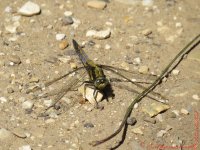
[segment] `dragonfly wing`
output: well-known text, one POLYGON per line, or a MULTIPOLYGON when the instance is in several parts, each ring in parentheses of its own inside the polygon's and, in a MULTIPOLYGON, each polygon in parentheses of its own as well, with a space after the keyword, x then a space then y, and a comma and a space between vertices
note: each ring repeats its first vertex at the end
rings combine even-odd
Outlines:
MULTIPOLYGON (((147 89, 146 88, 146 87, 136 82, 131 80, 131 79, 128 78, 124 75, 119 72, 119 70, 125 70, 123 69, 117 68, 117 69, 114 67, 110 66, 102 65, 102 68, 106 70, 110 71, 115 74, 125 79, 129 82, 133 84, 139 88, 143 90, 147 89)), ((152 91, 150 94, 151 94, 162 99, 165 99, 166 101, 166 98, 160 94, 152 91)))
POLYGON ((69 72, 68 73, 61 76, 50 81, 45 83, 45 87, 47 87, 51 85, 57 81, 58 81, 74 73, 79 71, 80 70, 85 68, 83 67, 78 67, 80 68, 76 68, 76 69, 69 72))
POLYGON ((115 67, 106 65, 101 65, 103 69, 111 71, 109 69, 113 70, 118 73, 130 79, 131 80, 132 80, 137 83, 151 84, 156 78, 156 76, 151 74, 142 74, 136 71, 125 70, 125 69, 115 67))
POLYGON ((88 66, 87 63, 89 59, 87 55, 82 49, 80 45, 73 39, 72 41, 73 45, 74 48, 81 61, 86 68, 88 66))
MULTIPOLYGON (((54 95, 56 95, 56 96, 52 105, 47 108, 46 111, 50 108, 55 106, 64 95, 69 91, 74 89, 74 87, 76 87, 78 83, 79 83, 81 79, 85 77, 87 75, 86 71, 84 71, 79 78, 74 78, 72 79, 65 85, 59 90, 60 91, 53 94, 54 95)), ((47 95, 49 96, 53 96, 52 95, 52 94, 47 95)))

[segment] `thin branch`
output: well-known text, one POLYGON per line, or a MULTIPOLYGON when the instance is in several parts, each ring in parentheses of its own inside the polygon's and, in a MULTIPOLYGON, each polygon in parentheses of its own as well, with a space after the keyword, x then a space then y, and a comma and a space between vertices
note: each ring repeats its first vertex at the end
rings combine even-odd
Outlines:
POLYGON ((181 61, 185 54, 189 53, 190 51, 200 43, 200 34, 193 39, 193 40, 187 44, 185 48, 183 48, 167 66, 162 72, 160 76, 146 89, 134 99, 127 109, 124 117, 122 122, 119 127, 114 133, 107 137, 103 139, 98 141, 94 141, 90 143, 90 145, 95 146, 99 145, 111 139, 117 135, 119 133, 120 133, 124 126, 126 125, 127 119, 130 115, 132 111, 135 104, 136 103, 140 102, 142 99, 143 98, 149 93, 161 82, 163 78, 169 74, 181 61))

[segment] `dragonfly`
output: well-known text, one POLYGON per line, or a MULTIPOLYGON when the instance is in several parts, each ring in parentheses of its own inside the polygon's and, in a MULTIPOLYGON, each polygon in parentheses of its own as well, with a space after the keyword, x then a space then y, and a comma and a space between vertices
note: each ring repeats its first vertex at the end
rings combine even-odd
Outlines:
MULTIPOLYGON (((80 82, 85 83, 85 85, 84 91, 86 91, 85 88, 89 87, 94 89, 93 95, 94 99, 96 99, 98 90, 99 91, 104 93, 102 94, 105 94, 106 99, 108 95, 107 95, 106 91, 110 89, 114 82, 129 82, 133 84, 142 90, 146 89, 147 88, 140 83, 148 83, 150 82, 138 81, 134 81, 131 79, 122 74, 122 72, 138 75, 139 75, 141 79, 142 76, 147 76, 156 77, 152 75, 143 75, 136 72, 123 69, 114 67, 113 66, 97 64, 92 61, 88 56, 80 45, 73 39, 72 41, 74 49, 80 60, 83 66, 75 69, 67 73, 44 84, 45 87, 48 87, 58 81, 64 78, 80 71, 81 70, 86 70, 78 77, 80 78, 74 78, 67 82, 58 92, 51 93, 47 93, 49 94, 41 96, 44 97, 52 96, 56 95, 54 101, 50 106, 46 108, 45 112, 49 109, 55 106, 66 93, 75 89, 80 82), (108 79, 105 74, 103 70, 109 71, 116 75, 124 80, 113 78, 108 79), (81 81, 88 75, 89 76, 89 80, 85 81, 81 81)), ((147 96, 150 98, 157 101, 162 102, 164 102, 162 100, 166 98, 165 97, 156 92, 152 92, 147 96)), ((138 94, 141 93, 136 90, 128 88, 125 88, 130 91, 138 94)), ((95 106, 95 108, 101 108, 96 101, 95 106)), ((28 93, 31 91, 27 92, 28 93)))

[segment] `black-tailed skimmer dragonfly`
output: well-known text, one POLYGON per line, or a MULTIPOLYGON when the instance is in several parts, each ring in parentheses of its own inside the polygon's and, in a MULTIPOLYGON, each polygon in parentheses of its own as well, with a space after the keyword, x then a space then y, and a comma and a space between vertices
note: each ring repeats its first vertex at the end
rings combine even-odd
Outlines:
MULTIPOLYGON (((138 78, 142 78, 153 77, 155 80, 155 76, 151 75, 145 75, 123 69, 118 68, 106 65, 100 65, 95 63, 90 59, 89 58, 80 45, 74 40, 72 40, 73 46, 75 51, 83 65, 83 67, 80 67, 75 69, 60 77, 54 79, 44 84, 45 87, 47 87, 58 81, 79 71, 84 69, 87 71, 85 71, 81 74, 80 74, 79 78, 74 78, 69 81, 60 89, 57 92, 49 93, 45 95, 41 96, 42 97, 52 96, 57 95, 54 99, 54 101, 46 110, 50 108, 55 106, 58 101, 68 92, 73 90, 78 87, 76 85, 80 86, 79 82, 85 83, 84 90, 85 92, 87 87, 89 87, 93 89, 93 98, 96 100, 98 93, 98 92, 102 92, 103 93, 105 98, 108 98, 109 94, 113 95, 111 87, 113 84, 117 86, 114 82, 129 82, 133 84, 139 88, 139 89, 143 90, 146 88, 142 84, 140 84, 145 82, 147 84, 151 82, 149 82, 137 80, 132 80, 125 76, 124 73, 128 73, 132 75, 136 75, 138 78), (110 78, 108 79, 104 73, 104 70, 111 72, 119 77, 120 78, 110 78), (87 74, 89 76, 89 80, 85 81, 85 78, 87 74), (112 93, 107 93, 107 91, 111 92, 112 93)), ((151 92, 149 96, 148 97, 155 100, 163 102, 157 99, 165 99, 159 93, 151 92)), ((139 94, 139 92, 138 91, 124 85, 125 88, 130 91, 139 94)), ((98 106, 98 102, 96 101, 95 100, 95 107, 99 108, 98 106)), ((123 88, 123 86, 118 86, 119 88, 123 88)), ((30 92, 29 90, 28 93, 30 92)))

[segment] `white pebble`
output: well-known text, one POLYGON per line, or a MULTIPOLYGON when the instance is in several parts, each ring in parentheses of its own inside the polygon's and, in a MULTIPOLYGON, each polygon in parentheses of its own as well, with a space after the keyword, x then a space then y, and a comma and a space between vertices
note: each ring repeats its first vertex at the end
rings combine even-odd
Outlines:
POLYGON ((84 84, 78 88, 78 91, 82 94, 84 99, 87 99, 90 103, 94 105, 101 101, 103 97, 103 94, 99 91, 95 91, 97 92, 96 95, 97 93, 96 98, 95 100, 94 93, 94 89, 91 87, 85 87, 85 84, 84 84))
POLYGON ((171 111, 177 116, 179 116, 179 112, 180 111, 176 110, 171 111))
POLYGON ((87 4, 88 7, 99 9, 104 9, 106 6, 107 5, 106 2, 103 1, 93 0, 92 1, 88 1, 87 4))
POLYGON ((109 38, 111 34, 111 30, 109 29, 105 30, 98 31, 94 30, 91 30, 87 31, 86 36, 87 37, 92 37, 96 39, 102 40, 103 39, 109 38))
POLYGON ((5 97, 0 97, 0 103, 4 103, 8 101, 7 100, 5 97))
POLYGON ((139 105, 137 102, 134 106, 134 109, 137 109, 139 105))
POLYGON ((134 128, 131 130, 133 133, 143 135, 144 134, 141 128, 142 127, 136 127, 138 128, 134 128))
POLYGON ((35 3, 34 3, 30 1, 26 2, 19 10, 18 13, 25 16, 32 16, 40 13, 41 9, 40 11, 40 6, 35 3))
POLYGON ((8 41, 14 42, 17 41, 17 40, 19 36, 15 35, 14 36, 9 38, 8 41))
POLYGON ((9 6, 7 6, 4 10, 4 12, 9 13, 13 12, 12 11, 12 8, 9 6))
POLYGON ((195 100, 200 100, 200 97, 196 94, 194 94, 193 96, 192 94, 192 98, 195 100))
POLYGON ((111 48, 112 47, 108 44, 106 44, 105 47, 106 50, 110 50, 111 48))
POLYGON ((143 74, 147 74, 149 70, 148 66, 140 66, 140 67, 138 71, 143 74))
POLYGON ((74 14, 70 11, 66 11, 65 10, 64 15, 68 17, 68 16, 72 16, 74 14))
POLYGON ((111 22, 106 22, 105 24, 109 26, 112 26, 114 24, 111 22))
POLYGON ((73 18, 72 17, 73 23, 71 26, 75 29, 79 27, 78 26, 82 23, 81 22, 79 19, 73 18))
POLYGON ((9 25, 5 27, 6 31, 8 31, 10 33, 16 33, 17 31, 17 26, 11 25, 9 25))
POLYGON ((173 76, 174 75, 178 75, 180 71, 175 69, 172 71, 173 76))
POLYGON ((66 36, 65 34, 59 33, 61 34, 56 34, 56 40, 59 41, 63 40, 66 36))
POLYGON ((55 121, 56 120, 51 118, 49 119, 48 119, 44 122, 48 124, 50 123, 54 123, 55 121))
POLYGON ((182 24, 179 22, 178 22, 175 24, 176 28, 182 27, 182 24))
POLYGON ((153 0, 143 0, 142 3, 143 6, 152 6, 153 4, 153 0))
POLYGON ((163 122, 163 119, 162 114, 158 114, 155 118, 160 122, 163 122))
POLYGON ((22 108, 25 109, 32 109, 32 108, 34 104, 32 101, 28 100, 22 103, 22 108))
POLYGON ((142 63, 141 62, 141 60, 138 56, 137 58, 134 58, 134 62, 136 62, 138 64, 142 63))
POLYGON ((19 146, 19 150, 31 150, 31 146, 29 145, 24 145, 20 147, 19 146))
POLYGON ((157 137, 163 137, 165 133, 166 135, 167 131, 165 130, 161 130, 157 133, 157 137))
POLYGON ((181 111, 182 114, 188 115, 189 114, 188 110, 182 108, 181 111))
POLYGON ((51 100, 44 100, 44 102, 43 102, 45 106, 50 107, 53 103, 54 102, 50 99, 51 100))

